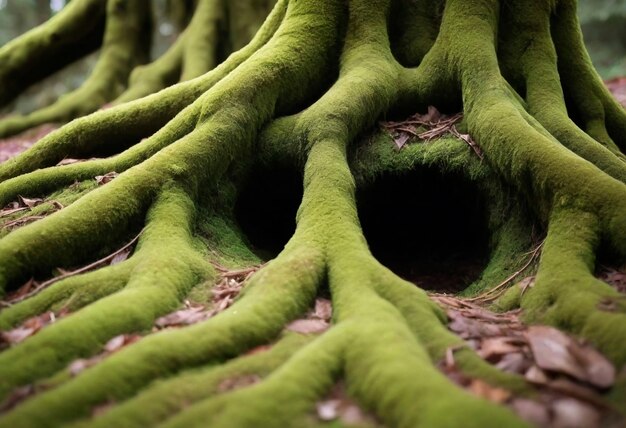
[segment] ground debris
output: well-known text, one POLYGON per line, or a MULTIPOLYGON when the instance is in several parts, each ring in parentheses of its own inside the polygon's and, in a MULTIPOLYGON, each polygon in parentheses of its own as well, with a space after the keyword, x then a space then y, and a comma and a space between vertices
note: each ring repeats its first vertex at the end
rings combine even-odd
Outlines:
POLYGON ((417 113, 411 116, 407 119, 399 122, 391 121, 382 122, 381 126, 389 132, 393 138, 395 144, 399 150, 408 142, 411 137, 416 137, 427 142, 445 135, 452 135, 467 144, 482 161, 484 156, 480 148, 469 134, 463 134, 459 132, 455 125, 462 120, 464 114, 460 113, 452 115, 448 115, 440 113, 435 106, 429 106, 428 110, 425 114, 417 113))
POLYGON ((620 103, 626 108, 626 77, 619 77, 606 82, 605 83, 609 90, 617 100, 620 103))
POLYGON ((127 259, 131 253, 135 244, 143 232, 143 230, 129 242, 121 248, 103 258, 73 271, 68 271, 58 268, 59 274, 48 280, 40 283, 35 282, 33 278, 21 287, 15 292, 10 294, 5 301, 0 301, 0 306, 10 306, 21 301, 33 296, 42 290, 59 281, 76 275, 90 271, 103 266, 115 264, 127 259))
POLYGON ((447 312, 450 322, 448 327, 465 340, 466 344, 448 349, 445 359, 439 363, 440 368, 451 380, 476 395, 489 400, 510 406, 520 417, 537 426, 548 427, 595 428, 609 422, 614 423, 620 417, 602 395, 615 383, 616 374, 613 364, 590 345, 549 326, 525 326, 520 320, 521 310, 499 313, 494 313, 480 306, 476 302, 447 295, 431 294, 431 298, 440 304, 447 312), (489 385, 479 379, 471 379, 460 371, 454 362, 454 352, 466 346, 474 350, 478 355, 501 370, 521 375, 538 390, 538 398, 517 397, 509 391, 489 385))
POLYGON ((345 386, 343 382, 338 382, 331 390, 327 396, 316 404, 316 413, 319 420, 326 422, 334 421, 338 420, 347 425, 354 425, 381 426, 374 415, 364 410, 352 399, 348 395, 345 386))
POLYGON ((172 327, 181 327, 197 323, 210 318, 230 307, 241 292, 245 285, 252 275, 258 271, 262 266, 258 265, 253 266, 244 269, 230 270, 220 265, 214 265, 220 276, 218 282, 211 291, 213 297, 211 305, 193 304, 187 300, 184 308, 161 317, 155 321, 155 329, 160 329, 172 327))
POLYGON ((4 162, 29 148, 42 138, 51 132, 57 129, 59 125, 51 124, 45 124, 26 131, 15 136, 3 139, 0 139, 0 163, 4 162))
POLYGON ((49 311, 37 316, 30 318, 17 327, 7 331, 0 331, 0 349, 20 343, 29 337, 37 333, 46 326, 67 315, 70 311, 64 309, 56 313, 49 311))
POLYGON ((305 318, 295 320, 288 324, 286 328, 287 330, 299 333, 306 334, 320 333, 326 331, 330 326, 330 321, 332 317, 332 304, 330 300, 322 298, 317 298, 316 300, 314 309, 306 314, 305 318))
POLYGON ((112 171, 103 175, 99 175, 95 177, 96 183, 97 181, 98 186, 100 186, 108 183, 114 179, 120 174, 116 173, 118 172, 112 171))
POLYGON ((37 215, 24 216, 7 220, 3 222, 1 227, 4 229, 13 229, 24 225, 45 217, 50 214, 64 208, 58 201, 47 201, 41 198, 27 198, 20 195, 17 201, 12 202, 0 210, 0 218, 12 216, 14 214, 31 210, 36 207, 46 203, 50 206, 42 210, 38 210, 37 215))
POLYGON ((86 369, 95 365, 103 360, 110 355, 120 350, 125 347, 134 343, 140 340, 143 336, 132 334, 133 335, 125 334, 121 334, 110 339, 103 347, 104 352, 87 359, 78 359, 73 361, 68 367, 69 372, 74 377, 86 369))
POLYGON ((615 288, 618 292, 622 293, 626 293, 626 266, 622 267, 624 268, 618 269, 607 267, 602 267, 600 271, 597 275, 598 278, 615 288))
POLYGON ((259 382, 262 379, 257 375, 252 374, 250 375, 243 375, 225 379, 218 386, 217 390, 221 393, 231 391, 242 388, 247 387, 259 382))

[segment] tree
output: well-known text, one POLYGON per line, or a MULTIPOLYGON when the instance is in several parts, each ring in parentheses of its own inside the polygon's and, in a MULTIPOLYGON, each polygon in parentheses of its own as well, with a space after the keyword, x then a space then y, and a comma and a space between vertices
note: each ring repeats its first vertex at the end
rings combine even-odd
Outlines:
MULTIPOLYGON (((28 384, 46 388, 5 415, 0 426, 56 426, 72 422, 100 426, 147 426, 167 420, 167 426, 306 426, 308 411, 342 378, 351 395, 389 427, 520 426, 524 424, 508 409, 472 396, 455 386, 435 367, 450 348, 462 373, 508 389, 530 393, 532 386, 489 365, 447 329, 445 312, 422 290, 385 267, 371 254, 378 244, 391 265, 408 253, 425 256, 455 251, 488 256, 465 294, 479 294, 519 269, 516 260, 532 246, 533 236, 546 235, 532 288, 511 287, 495 304, 501 309, 522 307, 526 322, 551 324, 590 341, 619 368, 626 363, 626 320, 622 295, 593 275, 599 264, 621 265, 626 259, 626 116, 595 73, 583 45, 573 0, 450 0, 444 1, 386 0, 280 0, 257 32, 255 25, 266 3, 253 1, 228 15, 232 50, 241 46, 233 37, 254 28, 255 38, 214 68, 222 28, 213 17, 222 1, 200 1, 188 27, 168 52, 153 64, 135 69, 125 92, 118 87, 143 56, 147 2, 108 0, 101 61, 86 85, 51 109, 65 112, 53 118, 5 120, 1 129, 22 129, 39 122, 81 116, 118 96, 115 106, 70 122, 0 168, 2 206, 23 197, 13 210, 23 214, 43 196, 48 201, 32 209, 58 211, 11 231, 0 240, 0 282, 6 293, 14 292, 32 277, 49 277, 55 268, 71 269, 138 242, 129 259, 78 275, 61 272, 59 280, 0 311, 0 325, 5 331, 48 310, 62 318, 0 354, 0 396, 28 384), (228 280, 255 270, 232 272, 220 265, 247 267, 260 262, 253 246, 281 252, 249 278, 236 302, 216 315, 191 307, 183 314, 204 319, 188 327, 150 333, 156 321, 189 301, 208 300, 218 272, 227 281, 217 288, 218 295, 238 286, 228 280), (428 125, 442 112, 463 111, 463 120, 450 129, 457 136, 395 150, 387 130, 375 126, 380 119, 396 120, 433 107, 418 119, 428 125), (319 296, 331 297, 334 325, 322 334, 285 334, 284 327, 310 310, 319 296), (112 337, 132 342, 138 332, 146 336, 71 377, 66 366, 98 354, 112 337), (99 417, 88 419, 96 405, 120 403, 99 417), (400 223, 376 225, 366 211, 400 223), (376 189, 387 198, 384 210, 372 195, 376 189), (465 232, 472 240, 464 250, 457 240, 465 232)), ((86 41, 100 43, 90 29, 102 27, 104 1, 72 1, 64 12, 0 50, 2 101, 6 101, 32 82, 85 52, 86 41)), ((614 389, 617 399, 624 391, 623 378, 614 389)), ((302 323, 316 331, 320 323, 311 319, 302 323)))

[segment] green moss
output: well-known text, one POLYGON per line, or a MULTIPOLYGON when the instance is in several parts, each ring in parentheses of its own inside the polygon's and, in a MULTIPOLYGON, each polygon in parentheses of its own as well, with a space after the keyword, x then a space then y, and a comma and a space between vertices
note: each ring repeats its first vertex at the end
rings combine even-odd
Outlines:
POLYGON ((0 136, 10 136, 44 123, 63 122, 91 113, 118 96, 126 85, 133 66, 146 61, 149 41, 148 22, 150 14, 150 4, 140 0, 106 0, 106 26, 99 59, 91 75, 79 89, 64 96, 51 105, 24 116, 10 117, 0 122, 0 136))

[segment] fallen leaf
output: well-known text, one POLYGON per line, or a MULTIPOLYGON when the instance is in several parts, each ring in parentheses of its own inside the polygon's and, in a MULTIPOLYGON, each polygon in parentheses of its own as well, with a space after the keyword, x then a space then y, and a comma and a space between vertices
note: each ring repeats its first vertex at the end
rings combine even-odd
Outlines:
POLYGON ((221 382, 218 386, 218 392, 224 392, 230 391, 252 385, 260 381, 262 379, 257 375, 254 374, 250 375, 244 375, 226 379, 221 382))
POLYGON ((498 357, 502 355, 517 352, 520 347, 515 343, 519 344, 519 339, 510 337, 495 337, 491 338, 486 338, 482 343, 482 345, 478 353, 484 359, 488 360, 494 357, 498 357))
POLYGON ((315 310, 313 316, 326 321, 330 321, 332 314, 332 304, 330 300, 321 298, 317 298, 315 304, 315 310))
POLYGON ((44 202, 44 200, 40 198, 27 198, 20 196, 18 196, 19 201, 21 206, 30 208, 31 209, 38 205, 39 205, 44 202))
POLYGON ((601 388, 609 388, 615 381, 615 368, 607 359, 588 345, 581 345, 565 334, 554 328, 545 326, 531 326, 526 333, 529 343, 537 364, 541 369, 564 373, 580 380, 588 382, 601 388))
POLYGON ((210 313, 204 312, 204 307, 199 306, 186 309, 179 310, 157 319, 155 325, 160 328, 189 325, 201 321, 210 317, 210 313))
POLYGON ((513 373, 523 373, 528 368, 531 363, 525 355, 521 353, 510 353, 503 356, 495 365, 498 369, 506 372, 513 373))
POLYGON ((546 384, 549 380, 546 374, 536 365, 533 365, 525 372, 524 377, 530 382, 536 384, 546 384))
POLYGON ((317 403, 316 407, 317 411, 318 418, 323 421, 331 421, 337 419, 339 416, 339 407, 342 401, 338 399, 331 399, 333 400, 328 400, 317 403))
POLYGON ((593 407, 574 399, 558 399, 552 405, 552 409, 554 416, 552 424, 553 428, 594 428, 600 426, 601 419, 599 414, 593 407))
POLYGON ((127 260, 132 250, 133 249, 129 248, 125 250, 118 253, 111 259, 110 264, 110 265, 114 265, 123 261, 127 260))
POLYGON ((319 333, 327 330, 331 326, 326 321, 318 319, 300 319, 292 322, 286 327, 287 330, 299 333, 308 334, 315 333, 319 333))
POLYGON ((497 403, 503 403, 509 399, 512 395, 510 391, 498 387, 494 387, 483 381, 479 379, 473 379, 469 386, 469 390, 475 395, 497 403))
POLYGON ((516 414, 526 421, 538 427, 547 427, 550 423, 550 417, 549 410, 546 405, 546 404, 523 398, 517 398, 512 401, 511 406, 516 414))
POLYGON ((95 179, 98 185, 103 185, 111 181, 116 178, 119 174, 113 171, 104 175, 100 175, 95 177, 95 179))

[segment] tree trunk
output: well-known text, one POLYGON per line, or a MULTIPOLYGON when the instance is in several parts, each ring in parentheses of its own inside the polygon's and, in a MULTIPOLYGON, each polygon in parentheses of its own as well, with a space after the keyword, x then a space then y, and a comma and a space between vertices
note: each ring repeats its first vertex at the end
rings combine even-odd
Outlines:
MULTIPOLYGON (((0 418, 0 427, 83 426, 214 426, 235 427, 322 426, 313 416, 316 404, 338 383, 382 424, 389 427, 526 426, 509 408, 462 391, 437 366, 451 354, 462 375, 529 397, 538 391, 521 376, 496 370, 447 328, 447 315, 424 290, 457 291, 479 297, 514 273, 536 274, 533 287, 512 286, 492 303, 497 310, 521 308, 526 322, 550 324, 589 341, 621 369, 626 362, 626 312, 623 295, 594 275, 603 264, 622 266, 626 258, 626 116, 593 69, 582 42, 574 0, 374 0, 279 0, 259 29, 261 18, 271 5, 268 1, 199 1, 188 26, 168 52, 151 64, 141 66, 148 2, 111 0, 106 3, 104 39, 100 63, 78 96, 70 95, 42 112, 0 122, 4 135, 45 122, 70 120, 113 100, 113 107, 76 119, 0 166, 0 205, 22 200, 3 212, 14 226, 0 239, 0 289, 6 293, 0 328, 9 332, 48 310, 59 319, 0 353, 0 397, 12 397, 27 384, 35 394, 0 418), (310 330, 290 324, 325 301, 332 302, 332 326, 323 332, 323 315, 299 321, 310 330), (396 148, 388 129, 393 129, 400 147, 403 133, 429 135, 430 142, 396 148), (540 260, 521 269, 518 260, 544 236, 540 260), (400 120, 417 112, 419 125, 443 127, 428 130, 400 120), (173 329, 170 313, 196 322, 173 329), (66 273, 92 262, 76 274, 66 273), (113 337, 127 346, 110 344, 113 337)), ((75 1, 47 24, 0 49, 0 59, 23 52, 16 62, 0 61, 1 100, 9 100, 12 78, 21 89, 35 78, 17 79, 49 50, 60 49, 45 36, 76 22, 66 18, 92 3, 104 9, 104 1, 75 1)), ((623 370, 608 398, 621 413, 626 386, 623 370)))

